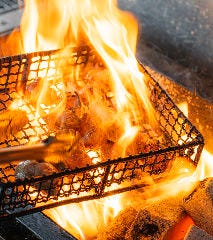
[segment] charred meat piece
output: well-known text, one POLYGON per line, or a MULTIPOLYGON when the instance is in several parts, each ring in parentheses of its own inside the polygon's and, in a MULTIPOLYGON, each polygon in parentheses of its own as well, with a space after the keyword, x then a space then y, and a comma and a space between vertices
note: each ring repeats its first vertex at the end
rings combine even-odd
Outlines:
POLYGON ((1 112, 0 123, 0 141, 4 141, 5 139, 9 139, 23 128, 28 122, 29 121, 27 115, 25 111, 19 110, 8 110, 2 113, 1 112))
POLYGON ((55 124, 58 129, 62 129, 71 130, 71 129, 75 130, 79 128, 80 124, 80 120, 72 110, 66 110, 63 112, 57 117, 55 124))
POLYGON ((74 110, 79 108, 81 107, 81 103, 79 95, 75 92, 75 94, 70 93, 72 92, 67 92, 66 99, 66 109, 70 110, 74 110))
POLYGON ((92 159, 86 154, 85 150, 76 148, 71 153, 70 158, 63 159, 63 163, 64 163, 66 169, 72 169, 84 167, 92 164, 92 159))

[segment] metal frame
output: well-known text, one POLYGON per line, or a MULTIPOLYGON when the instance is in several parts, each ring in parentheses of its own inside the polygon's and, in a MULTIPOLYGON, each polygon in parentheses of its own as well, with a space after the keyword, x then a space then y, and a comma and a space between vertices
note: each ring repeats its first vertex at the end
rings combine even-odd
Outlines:
MULTIPOLYGON (((163 177, 170 163, 175 157, 180 156, 187 157, 196 165, 199 159, 204 143, 204 139, 199 132, 176 106, 167 94, 153 78, 149 74, 141 64, 141 70, 146 76, 147 85, 150 91, 150 98, 156 111, 158 118, 159 127, 164 131, 167 139, 166 145, 158 146, 157 150, 117 159, 109 160, 96 164, 74 169, 68 169, 48 176, 36 177, 22 181, 15 181, 14 172, 17 165, 12 163, 0 166, 0 218, 5 218, 15 216, 20 216, 69 203, 79 202, 93 199, 97 199, 119 193, 145 187, 147 184, 143 179, 143 174, 150 174, 157 181, 163 177)), ((39 77, 42 66, 42 62, 47 61, 46 77, 51 69, 51 61, 60 61, 61 55, 56 51, 47 51, 8 57, 0 59, 0 112, 6 110, 9 105, 18 91, 25 92, 27 85, 39 77), (36 62, 36 69, 31 66, 36 62)), ((72 49, 71 54, 66 54, 62 57, 67 58, 68 64, 75 66, 79 65, 83 67, 90 63, 103 65, 96 53, 89 46, 83 46, 72 49)), ((21 138, 14 135, 4 141, 0 142, 0 147, 4 147, 25 144, 35 135, 27 135, 25 127, 21 138)), ((42 141, 51 133, 47 131, 40 135, 38 140, 42 141)), ((32 127, 29 121, 28 129, 32 127)))

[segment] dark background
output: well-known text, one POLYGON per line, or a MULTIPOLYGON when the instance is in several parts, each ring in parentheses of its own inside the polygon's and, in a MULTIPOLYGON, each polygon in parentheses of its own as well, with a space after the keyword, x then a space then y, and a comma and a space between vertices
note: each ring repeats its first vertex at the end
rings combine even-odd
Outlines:
POLYGON ((118 0, 119 6, 123 9, 131 11, 138 18, 140 26, 140 31, 138 47, 138 58, 144 60, 165 74, 197 94, 209 100, 213 103, 213 0, 118 0), (167 64, 165 59, 159 59, 163 55, 168 57, 167 64), (154 52, 152 52, 147 48, 152 48, 154 52))

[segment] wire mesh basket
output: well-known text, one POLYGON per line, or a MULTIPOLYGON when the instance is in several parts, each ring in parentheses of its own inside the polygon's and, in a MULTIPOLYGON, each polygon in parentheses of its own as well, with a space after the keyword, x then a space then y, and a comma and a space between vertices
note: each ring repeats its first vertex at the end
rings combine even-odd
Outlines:
MULTIPOLYGON (((142 189, 148 184, 143 180, 143 176, 150 175, 156 178, 161 177, 167 169, 170 162, 177 157, 186 157, 196 165, 199 159, 204 143, 202 135, 197 130, 177 107, 166 93, 141 65, 141 70, 146 76, 151 101, 155 109, 158 120, 159 128, 163 131, 165 140, 162 145, 159 143, 146 151, 124 157, 125 158, 106 159, 98 163, 72 169, 65 169, 49 175, 27 178, 23 180, 16 180, 15 173, 18 161, 6 164, 0 164, 0 217, 19 216, 30 213, 65 204, 100 198, 114 194, 138 188, 142 189)), ((99 58, 91 48, 87 46, 80 46, 72 49, 71 53, 63 55, 63 60, 57 51, 40 52, 8 57, 0 59, 0 111, 1 117, 11 106, 17 97, 17 93, 22 93, 24 97, 28 94, 28 90, 39 78, 60 78, 59 74, 55 68, 56 64, 66 59, 68 65, 77 68, 83 68, 88 64, 97 65, 103 65, 99 58)), ((54 131, 48 128, 42 119, 37 119, 37 125, 35 126, 34 119, 29 118, 21 127, 0 136, 0 148, 23 145, 32 142, 38 142, 47 139, 50 135, 54 135, 54 131)), ((19 100, 14 107, 14 111, 19 108, 25 106, 25 111, 32 113, 36 111, 33 105, 19 100)), ((149 129, 145 129, 144 134, 147 134, 148 138, 153 138, 149 132, 149 129)), ((12 115, 10 124, 17 117, 12 115)))

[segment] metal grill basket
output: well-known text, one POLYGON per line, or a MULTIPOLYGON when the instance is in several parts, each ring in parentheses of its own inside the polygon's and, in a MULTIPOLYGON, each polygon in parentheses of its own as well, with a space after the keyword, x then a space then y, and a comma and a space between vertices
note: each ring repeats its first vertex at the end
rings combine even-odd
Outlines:
MULTIPOLYGON (((199 159, 203 146, 203 137, 176 106, 166 93, 152 77, 145 70, 141 65, 141 71, 147 76, 147 82, 150 92, 150 97, 157 114, 159 126, 165 134, 166 143, 154 150, 148 152, 131 155, 127 157, 104 161, 100 163, 87 166, 81 168, 69 169, 47 176, 40 177, 36 177, 22 181, 16 181, 14 175, 17 162, 0 165, 0 217, 17 216, 38 211, 68 203, 80 202, 86 200, 95 199, 138 188, 142 188, 147 185, 142 176, 140 181, 133 181, 136 177, 148 174, 156 178, 164 173, 172 159, 178 156, 184 156, 189 159, 196 165, 199 159)), ((48 77, 54 71, 54 78, 58 78, 57 71, 55 71, 53 62, 61 61, 60 56, 56 51, 48 51, 21 55, 3 58, 0 59, 0 114, 4 112, 17 96, 17 91, 21 91, 25 92, 27 86, 40 77, 48 77)), ((0 138, 0 147, 16 146, 26 144, 30 141, 41 141, 45 139, 50 135, 54 133, 49 130, 41 120, 39 123, 39 133, 32 125, 33 118, 16 134, 12 134, 6 139, 0 138)), ((88 64, 101 64, 100 60, 88 46, 72 48, 72 54, 68 54, 64 56, 70 66, 83 67, 88 64)), ((28 111, 36 111, 29 107, 28 111)))

